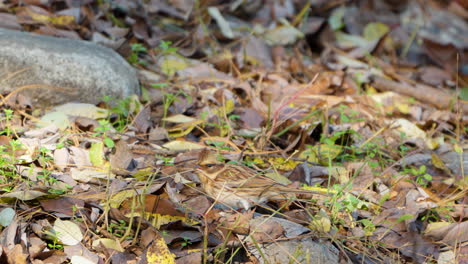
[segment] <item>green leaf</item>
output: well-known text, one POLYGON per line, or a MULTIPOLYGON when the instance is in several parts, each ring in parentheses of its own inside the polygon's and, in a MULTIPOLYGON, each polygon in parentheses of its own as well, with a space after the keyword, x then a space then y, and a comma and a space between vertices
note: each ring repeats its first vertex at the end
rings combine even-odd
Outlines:
POLYGON ((104 141, 103 139, 105 145, 107 146, 105 147, 112 148, 115 146, 115 143, 111 138, 107 137, 105 139, 104 137, 104 141))
POLYGON ((460 99, 464 100, 468 100, 468 87, 465 87, 461 89, 459 95, 460 99))
POLYGON ((415 216, 411 214, 405 214, 398 218, 397 222, 400 222, 411 219, 415 216))
POLYGON ((343 7, 341 7, 334 10, 328 20, 328 22, 332 30, 336 31, 340 29, 345 26, 344 25, 343 20, 345 12, 345 8, 343 7))

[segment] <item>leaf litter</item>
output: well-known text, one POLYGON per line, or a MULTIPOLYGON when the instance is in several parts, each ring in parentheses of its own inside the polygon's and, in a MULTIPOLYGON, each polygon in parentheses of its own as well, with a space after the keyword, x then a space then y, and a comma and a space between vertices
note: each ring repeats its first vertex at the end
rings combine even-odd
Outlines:
POLYGON ((467 26, 465 13, 468 7, 463 1, 452 1, 448 6, 434 0, 423 6, 418 1, 350 1, 346 4, 322 1, 203 1, 181 1, 48 1, 11 1, 1 4, 0 26, 54 36, 93 41, 114 49, 138 69, 143 90, 141 96, 118 100, 104 97, 101 104, 66 104, 51 110, 35 108, 25 93, 2 95, 0 151, 0 182, 2 259, 12 263, 267 263, 421 263, 425 262, 466 263, 468 161, 466 140, 467 106, 464 94, 468 81, 466 68, 467 26), (249 210, 226 207, 204 193, 194 169, 203 149, 215 150, 223 161, 250 167, 283 184, 328 194, 311 198, 275 199, 249 210))

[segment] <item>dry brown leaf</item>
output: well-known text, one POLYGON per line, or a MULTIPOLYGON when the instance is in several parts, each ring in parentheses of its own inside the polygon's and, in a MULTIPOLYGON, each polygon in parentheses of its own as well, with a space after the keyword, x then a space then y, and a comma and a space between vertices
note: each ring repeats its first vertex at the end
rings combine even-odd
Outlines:
POLYGON ((16 244, 12 249, 8 250, 7 254, 8 262, 8 263, 15 264, 27 264, 28 253, 27 255, 21 244, 16 244))

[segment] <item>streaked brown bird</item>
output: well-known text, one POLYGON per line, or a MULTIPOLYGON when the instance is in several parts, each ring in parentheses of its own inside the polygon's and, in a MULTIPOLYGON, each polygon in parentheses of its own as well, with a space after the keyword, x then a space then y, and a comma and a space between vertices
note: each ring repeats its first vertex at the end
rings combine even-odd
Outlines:
POLYGON ((247 210, 256 205, 264 203, 273 198, 281 198, 285 199, 294 194, 318 194, 317 192, 295 189, 284 185, 277 182, 272 179, 262 175, 247 167, 233 164, 226 164, 218 160, 215 153, 207 150, 203 150, 198 161, 198 167, 196 171, 203 189, 207 195, 211 197, 221 204, 235 208, 243 208, 247 210))

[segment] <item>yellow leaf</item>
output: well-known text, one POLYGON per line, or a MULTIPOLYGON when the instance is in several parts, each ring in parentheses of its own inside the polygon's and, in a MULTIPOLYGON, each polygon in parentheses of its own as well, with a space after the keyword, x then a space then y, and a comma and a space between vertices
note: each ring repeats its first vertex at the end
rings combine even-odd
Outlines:
POLYGON ((129 198, 133 197, 137 194, 135 190, 124 190, 126 191, 122 191, 112 196, 110 200, 109 205, 112 208, 119 208, 123 201, 124 201, 129 198))
POLYGON ((91 146, 89 153, 89 157, 92 164, 97 167, 101 167, 103 166, 105 162, 104 155, 104 144, 101 140, 101 142, 92 143, 91 146))
POLYGON ((147 263, 152 264, 175 264, 175 255, 170 252, 163 238, 159 236, 148 248, 147 252, 146 253, 147 263))
POLYGON ((267 177, 272 179, 277 182, 282 184, 285 185, 291 184, 291 181, 286 177, 276 172, 273 172, 269 173, 263 174, 267 177))
POLYGON ((69 25, 73 23, 74 23, 75 19, 73 16, 58 16, 56 17, 51 17, 50 19, 51 23, 56 24, 54 25, 59 25, 64 26, 69 25))
POLYGON ((139 181, 147 180, 147 179, 150 175, 154 173, 154 170, 150 167, 146 168, 144 168, 140 169, 131 176, 133 177, 139 181))
POLYGON ((342 167, 335 166, 330 169, 330 173, 332 177, 339 181, 339 183, 345 183, 349 182, 350 176, 352 172, 343 167, 342 167))
POLYGON ((309 227, 310 228, 313 230, 314 230, 325 233, 329 232, 331 229, 331 222, 327 214, 322 210, 320 210, 318 214, 314 216, 314 219, 310 222, 309 227))
MULTIPOLYGON (((143 218, 149 222, 155 227, 159 229, 162 225, 177 221, 179 220, 188 225, 195 225, 199 223, 198 221, 188 218, 180 216, 164 215, 159 214, 155 213, 151 213, 145 212, 143 218)), ((124 216, 131 218, 129 217, 137 217, 141 216, 141 213, 137 212, 132 213, 129 213, 124 216)))
POLYGON ((299 159, 303 159, 311 163, 319 163, 319 160, 315 152, 310 149, 308 149, 300 153, 298 157, 299 159))
POLYGON ((46 15, 41 14, 33 12, 29 10, 28 9, 28 13, 31 18, 36 21, 41 22, 43 23, 48 22, 50 21, 50 17, 46 15))
POLYGON ((163 73, 169 76, 175 75, 174 74, 178 71, 186 68, 190 65, 182 59, 174 57, 169 57, 171 58, 164 58, 161 62, 160 66, 163 73))
POLYGON ((175 138, 182 137, 188 134, 197 126, 205 122, 206 121, 200 120, 195 120, 190 122, 179 124, 167 130, 170 137, 175 138))
POLYGON ((334 145, 322 144, 321 145, 315 146, 314 147, 315 152, 318 158, 320 163, 324 165, 329 165, 329 163, 335 159, 341 152, 342 151, 342 147, 338 145, 334 145))
POLYGON ((431 156, 431 161, 433 165, 437 168, 442 170, 449 175, 451 175, 452 174, 450 170, 442 160, 436 153, 432 153, 431 156))
POLYGON ((430 138, 428 138, 425 143, 426 143, 426 145, 429 149, 433 150, 438 148, 440 144, 439 143, 437 140, 430 138))
POLYGON ((459 154, 463 154, 463 149, 460 145, 456 144, 454 144, 454 151, 459 154))
POLYGON ((301 189, 306 190, 322 193, 326 194, 328 193, 333 194, 338 192, 335 190, 331 190, 326 188, 310 186, 304 185, 306 186, 301 187, 301 189))
POLYGON ((405 114, 409 114, 410 112, 410 108, 408 104, 400 103, 395 103, 395 107, 402 113, 405 114))
POLYGON ((373 23, 368 23, 365 27, 363 33, 363 37, 367 40, 371 41, 380 39, 383 36, 389 31, 389 27, 385 24, 378 22, 371 22, 373 23))
POLYGON ((228 115, 229 114, 233 111, 235 107, 235 103, 233 99, 230 99, 226 101, 224 105, 217 108, 213 111, 217 116, 221 118, 228 115))

